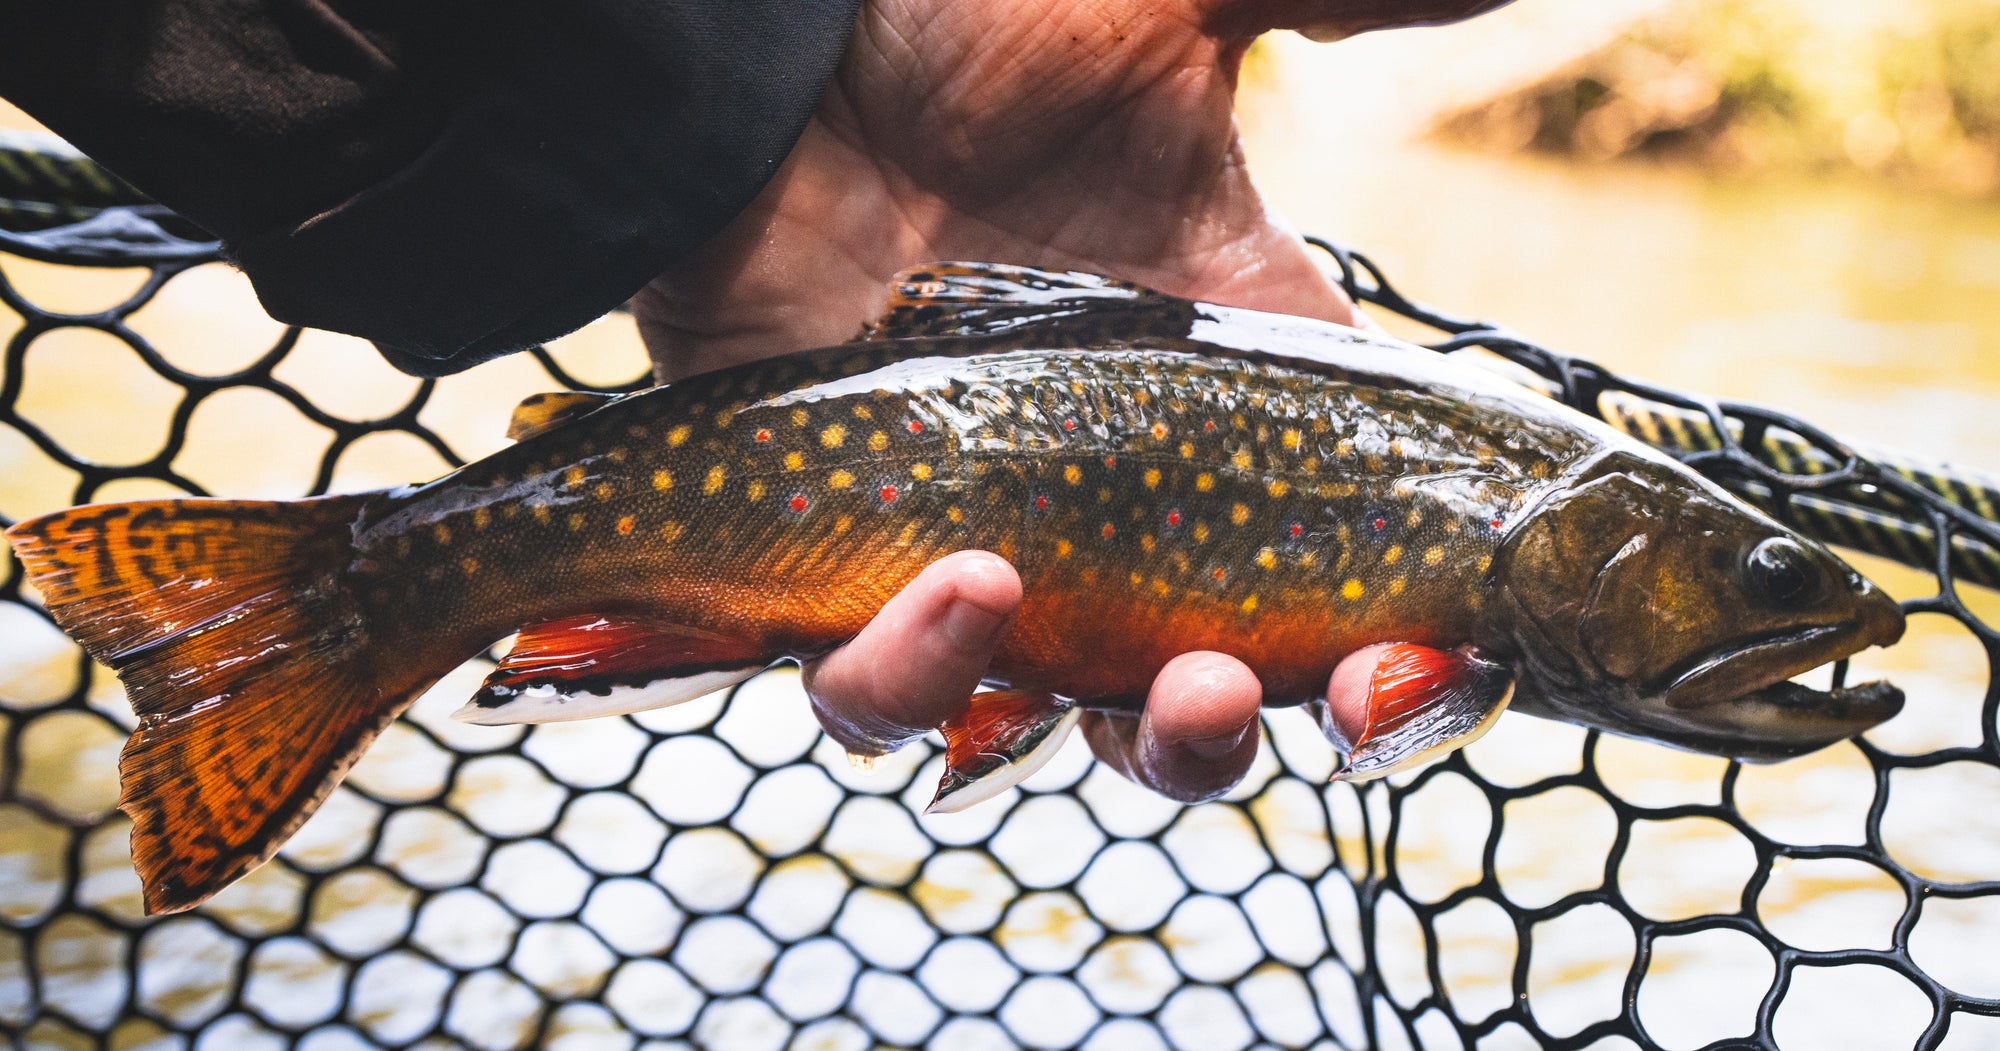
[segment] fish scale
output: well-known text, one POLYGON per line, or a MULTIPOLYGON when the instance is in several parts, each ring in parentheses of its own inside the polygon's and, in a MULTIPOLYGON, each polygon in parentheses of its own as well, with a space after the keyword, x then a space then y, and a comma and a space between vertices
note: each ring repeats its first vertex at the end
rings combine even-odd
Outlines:
POLYGON ((121 675, 141 722, 120 763, 137 864, 153 911, 187 909, 261 862, 306 818, 385 723, 440 676, 509 634, 516 640, 458 717, 489 724, 642 712, 730 686, 780 658, 812 658, 853 637, 930 562, 958 550, 994 551, 1020 572, 1024 599, 987 672, 990 686, 943 726, 947 765, 933 808, 959 809, 1006 789, 1050 757, 1085 709, 1133 710, 1172 658, 1203 649, 1233 656, 1259 677, 1267 705, 1306 704, 1340 754, 1339 777, 1375 777, 1471 741, 1507 707, 1727 755, 1772 759, 1817 748, 1893 715, 1902 695, 1882 682, 1818 693, 1786 678, 1901 634, 1899 608, 1834 557, 1628 437, 1487 373, 1354 329, 1176 299, 1106 279, 978 264, 908 274, 889 313, 858 341, 607 400, 572 394, 530 398, 509 430, 518 444, 424 486, 299 502, 155 501, 77 509, 22 523, 7 534, 58 623, 121 675))

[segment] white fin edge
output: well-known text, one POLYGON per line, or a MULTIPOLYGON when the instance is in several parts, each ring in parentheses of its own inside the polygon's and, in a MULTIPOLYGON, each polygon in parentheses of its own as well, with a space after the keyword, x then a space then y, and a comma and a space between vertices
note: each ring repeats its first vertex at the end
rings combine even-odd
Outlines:
POLYGON ((1071 706, 1039 744, 1023 757, 1002 767, 991 774, 972 782, 949 794, 933 801, 926 809, 926 814, 944 814, 957 813, 992 798, 1032 776, 1054 758, 1079 720, 1083 710, 1080 706, 1071 706))
POLYGON ((614 686, 607 692, 566 694, 553 684, 531 686, 506 704, 494 707, 481 707, 474 699, 452 714, 452 720, 478 725, 497 726, 557 722, 629 714, 678 705, 743 682, 766 668, 765 664, 743 668, 710 671, 684 677, 663 679, 635 686, 614 686))

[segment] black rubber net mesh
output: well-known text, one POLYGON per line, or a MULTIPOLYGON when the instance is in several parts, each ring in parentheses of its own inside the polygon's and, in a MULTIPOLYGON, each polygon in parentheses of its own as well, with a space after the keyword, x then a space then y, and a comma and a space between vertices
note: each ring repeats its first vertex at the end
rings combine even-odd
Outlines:
MULTIPOLYGON (((1022 788, 956 817, 921 816, 942 760, 929 742, 860 769, 818 734, 791 668, 774 669, 721 696, 653 713, 522 730, 449 722, 486 667, 461 668, 399 720, 278 859, 189 915, 144 919, 116 798, 115 757, 133 721, 115 681, 54 631, 11 561, 0 585, 0 1032, 34 1048, 863 1048, 884 1046, 1157 1048, 2000 1047, 2000 748, 1989 668, 1997 637, 1962 605, 1952 577, 2000 541, 1971 491, 1880 468, 1799 422, 1632 385, 1495 329, 1406 302, 1363 257, 1331 248, 1363 298, 1426 325, 1442 348, 1487 347, 1588 412, 1619 402, 1672 407, 1694 462, 1773 508, 1837 498, 1900 517, 1905 558, 1932 571, 1863 563, 1910 601, 1912 640, 1874 658, 1911 692, 1906 715, 1859 740, 1778 766, 1738 766, 1510 714, 1488 738, 1426 770, 1362 788, 1329 783, 1330 750, 1300 712, 1269 712, 1258 766, 1228 800, 1184 809, 1128 785, 1073 746, 1022 788), (1774 432, 1810 449, 1810 460, 1775 464, 1761 439, 1774 432)), ((613 318, 555 347, 434 383, 397 376, 355 341, 276 326, 198 236, 52 147, 6 152, 16 192, 0 232, 0 523, 76 502, 187 493, 273 498, 420 480, 496 447, 515 398, 556 386, 633 387, 643 365, 628 322, 613 318)))

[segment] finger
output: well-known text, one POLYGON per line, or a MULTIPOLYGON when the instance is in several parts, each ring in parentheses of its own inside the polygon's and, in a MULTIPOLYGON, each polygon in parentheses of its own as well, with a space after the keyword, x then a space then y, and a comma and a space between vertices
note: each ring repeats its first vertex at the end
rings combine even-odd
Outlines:
POLYGON ((879 755, 898 748, 963 711, 1020 604, 1022 592, 1018 575, 1005 560, 984 551, 957 552, 930 565, 882 608, 860 634, 842 647, 805 665, 803 683, 823 727, 838 742, 857 755, 879 755))
POLYGON ((1200 802, 1224 795, 1246 774, 1257 752, 1257 725, 1262 693, 1257 677, 1240 661, 1219 653, 1197 652, 1174 658, 1157 676, 1141 715, 1089 712, 1082 721, 1083 731, 1097 757, 1141 785, 1181 802, 1200 802))

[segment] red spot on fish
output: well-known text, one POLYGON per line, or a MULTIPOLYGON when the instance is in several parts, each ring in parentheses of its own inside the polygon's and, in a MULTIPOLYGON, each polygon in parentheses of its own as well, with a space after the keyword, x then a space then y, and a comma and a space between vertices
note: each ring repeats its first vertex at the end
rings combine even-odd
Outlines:
POLYGON ((1289 531, 1291 537, 1296 538, 1302 536, 1303 532, 1303 524, 1295 523, 1290 526, 1289 531))
POLYGON ((771 441, 772 436, 771 432, 767 429, 760 429, 754 435, 755 441, 762 443, 771 441))
POLYGON ((1034 505, 1036 510, 1047 510, 1049 503, 1048 498, 1043 495, 1037 495, 1034 499, 1034 505))
POLYGON ((620 535, 629 535, 634 531, 635 525, 635 520, 633 516, 624 516, 617 522, 617 530, 620 535))
POLYGON ((809 500, 804 494, 796 494, 791 497, 789 504, 790 510, 795 513, 803 513, 809 508, 809 500))
POLYGON ((1155 423, 1151 429, 1152 436, 1158 439, 1164 439, 1168 433, 1168 427, 1163 423, 1155 423))
POLYGON ((924 426, 920 421, 912 420, 908 424, 908 431, 912 434, 919 434, 924 430, 924 426))
POLYGON ((1378 517, 1372 521, 1372 526, 1375 530, 1379 531, 1386 528, 1387 522, 1385 518, 1378 517))
POLYGON ((1176 527, 1180 525, 1182 521, 1182 514, 1177 510, 1170 510, 1166 517, 1166 521, 1169 526, 1176 527))
POLYGON ((880 498, 885 503, 892 503, 898 498, 898 487, 891 485, 885 485, 880 490, 880 498))
POLYGON ((1502 528, 1503 521, 1501 517, 1496 517, 1491 520, 1491 526, 1496 529, 1502 528))
POLYGON ((1215 421, 1211 420, 1205 422, 1204 428, 1206 432, 1213 433, 1216 429, 1215 421))
POLYGON ((1108 468, 1116 468, 1117 456, 1113 455, 1105 457, 1105 466, 1108 468))
POLYGON ((1106 523, 1102 526, 1101 535, 1107 540, 1113 538, 1116 531, 1114 525, 1110 523, 1106 523))
POLYGON ((1073 418, 1064 419, 1062 426, 1067 431, 1074 431, 1077 426, 1077 421, 1073 418))
POLYGON ((1213 579, 1220 581, 1225 579, 1226 573, 1223 568, 1215 568, 1212 573, 1213 579))

